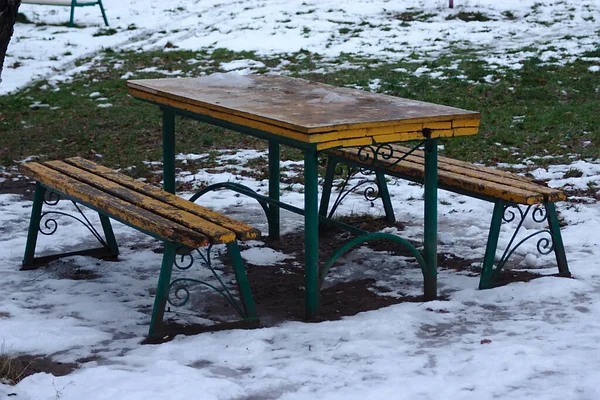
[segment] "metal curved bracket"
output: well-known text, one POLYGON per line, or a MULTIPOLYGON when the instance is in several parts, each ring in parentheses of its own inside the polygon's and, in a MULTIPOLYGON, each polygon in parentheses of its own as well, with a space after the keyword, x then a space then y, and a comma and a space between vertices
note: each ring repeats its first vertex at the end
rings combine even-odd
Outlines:
MULTIPOLYGON (((212 265, 210 254, 213 245, 209 245, 206 250, 206 255, 202 253, 199 249, 195 250, 203 265, 209 268, 213 275, 219 283, 220 287, 214 285, 205 281, 189 278, 178 278, 173 280, 169 285, 167 302, 174 307, 180 307, 186 305, 190 299, 190 291, 187 285, 192 284, 207 286, 212 289, 222 296, 236 311, 242 318, 247 317, 244 309, 236 300, 215 270, 212 265)), ((196 260, 192 252, 178 255, 175 260, 174 265, 177 269, 185 271, 191 268, 196 260)))
POLYGON ((320 280, 319 289, 322 285, 326 276, 336 260, 353 247, 361 243, 371 240, 383 239, 392 241, 398 243, 409 250, 413 256, 417 259, 425 280, 429 279, 428 278, 427 266, 420 252, 408 241, 398 236, 386 233, 378 232, 376 233, 370 233, 359 236, 353 239, 336 251, 320 271, 319 276, 320 280))
POLYGON ((540 254, 545 255, 549 254, 554 251, 554 240, 552 232, 548 229, 543 229, 533 233, 520 240, 513 246, 515 240, 518 233, 522 227, 524 222, 529 215, 535 223, 542 223, 548 219, 548 215, 546 209, 537 205, 529 205, 524 211, 517 205, 508 205, 504 207, 503 221, 508 222, 514 221, 519 216, 520 220, 494 272, 494 277, 497 277, 500 272, 510 258, 519 247, 530 239, 536 236, 546 234, 550 237, 543 237, 539 239, 536 245, 537 250, 540 254), (513 209, 517 209, 516 213, 513 209))
POLYGON ((360 162, 365 165, 366 168, 373 167, 380 160, 386 161, 384 166, 387 168, 393 167, 405 159, 425 143, 425 141, 422 141, 407 152, 401 152, 401 156, 399 157, 394 153, 396 153, 392 145, 388 143, 379 144, 375 146, 373 145, 369 145, 360 147, 357 154, 360 162), (396 161, 390 163, 389 160, 393 159, 396 161))
MULTIPOLYGON (((60 211, 44 211, 40 216, 38 231, 42 234, 48 236, 53 235, 58 229, 58 225, 57 218, 51 217, 54 215, 69 217, 81 223, 98 241, 103 247, 108 247, 108 244, 85 215, 77 203, 71 200, 72 203, 82 217, 80 217, 60 211)), ((43 201, 45 205, 52 206, 57 205, 60 199, 60 195, 54 191, 47 190, 47 198, 45 197, 43 201)))
POLYGON ((229 189, 256 199, 258 201, 266 215, 269 225, 271 224, 269 212, 268 211, 270 206, 265 202, 260 199, 260 195, 252 189, 244 185, 232 182, 222 182, 207 186, 190 197, 189 201, 194 202, 199 198, 205 194, 209 192, 224 188, 229 189))
POLYGON ((377 186, 377 189, 373 186, 366 187, 363 193, 363 197, 368 201, 373 201, 380 197, 381 190, 377 181, 372 179, 366 179, 362 180, 349 189, 346 189, 352 176, 353 176, 360 172, 366 172, 361 168, 357 168, 346 166, 347 170, 347 174, 343 181, 339 186, 339 192, 331 208, 327 217, 331 219, 340 205, 349 194, 355 191, 360 187, 367 184, 373 184, 377 186))

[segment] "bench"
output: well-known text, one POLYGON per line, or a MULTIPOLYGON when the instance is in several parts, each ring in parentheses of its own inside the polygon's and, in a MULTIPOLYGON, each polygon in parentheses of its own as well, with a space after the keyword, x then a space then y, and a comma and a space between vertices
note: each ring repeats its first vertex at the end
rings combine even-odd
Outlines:
POLYGON ((259 238, 260 233, 257 229, 222 214, 203 207, 147 184, 80 157, 73 157, 63 161, 31 162, 21 165, 21 171, 36 181, 33 204, 23 264, 24 270, 45 263, 50 259, 66 255, 94 253, 100 255, 116 257, 119 251, 109 218, 114 219, 164 242, 164 250, 149 330, 149 336, 155 338, 162 336, 162 322, 167 300, 171 305, 181 305, 187 302, 187 296, 182 303, 180 298, 174 303, 168 296, 174 290, 177 297, 182 291, 189 296, 185 283, 200 283, 215 288, 207 283, 187 278, 171 280, 173 265, 183 270, 188 269, 194 260, 192 250, 207 246, 209 251, 214 244, 225 244, 231 258, 241 300, 241 307, 217 275, 210 263, 210 257, 199 253, 203 264, 209 267, 222 285, 224 290, 217 289, 246 321, 257 321, 255 308, 237 241, 259 238), (81 204, 97 212, 103 229, 104 238, 93 228, 83 213, 78 217, 102 244, 102 248, 43 257, 34 257, 38 233, 52 234, 57 228, 57 220, 41 221, 50 214, 66 215, 60 211, 42 211, 43 205, 52 205, 58 203, 57 196, 71 200, 76 207, 81 204), (185 265, 178 265, 185 258, 185 265), (44 233, 44 228, 51 230, 44 233))
POLYGON ((109 25, 102 2, 102 0, 22 0, 21 3, 24 4, 47 5, 58 6, 67 6, 71 7, 70 14, 70 19, 69 26, 72 27, 74 26, 74 12, 76 7, 82 7, 99 5, 105 25, 109 27, 109 25))
MULTIPOLYGON (((515 250, 528 239, 541 234, 547 234, 551 238, 542 237, 537 244, 538 251, 543 254, 554 252, 560 276, 570 276, 555 206, 554 202, 565 200, 566 196, 562 191, 550 188, 525 177, 493 168, 474 165, 470 163, 446 157, 438 157, 438 187, 456 193, 492 202, 494 206, 479 286, 481 290, 498 284, 501 270, 515 250), (502 221, 510 222, 519 217, 521 219, 502 256, 494 268, 499 235, 502 221), (548 223, 548 229, 541 230, 518 241, 517 234, 528 215, 537 223, 548 223), (519 205, 526 206, 524 211, 519 205)), ((393 222, 395 218, 385 178, 388 175, 419 183, 424 182, 424 151, 393 144, 378 148, 368 147, 341 148, 327 151, 327 167, 320 209, 320 215, 327 215, 336 166, 340 163, 375 173, 375 181, 378 187, 378 195, 382 200, 388 221, 393 222)), ((330 215, 336 210, 334 205, 330 215)))

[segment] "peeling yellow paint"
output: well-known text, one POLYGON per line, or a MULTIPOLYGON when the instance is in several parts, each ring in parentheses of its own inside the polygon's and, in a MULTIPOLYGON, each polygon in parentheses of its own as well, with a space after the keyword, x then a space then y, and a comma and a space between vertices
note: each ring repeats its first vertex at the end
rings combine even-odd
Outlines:
MULTIPOLYGON (((482 195, 492 198, 496 198, 519 204, 535 204, 547 201, 560 201, 566 199, 566 195, 559 190, 546 187, 523 177, 507 172, 487 167, 479 166, 446 157, 438 157, 438 183, 447 187, 482 195)), ((410 149, 402 146, 393 145, 395 154, 390 160, 378 160, 378 166, 389 169, 389 175, 396 175, 402 177, 410 177, 423 182, 424 174, 424 159, 422 150, 417 150, 395 165, 391 165, 410 149)), ((361 164, 358 154, 358 148, 343 148, 329 151, 337 156, 351 160, 355 163, 361 164)))
POLYGON ((53 161, 43 164, 34 162, 21 165, 21 171, 44 185, 64 194, 77 202, 90 206, 107 215, 165 240, 181 244, 193 248, 204 246, 210 243, 228 243, 236 240, 236 234, 239 238, 250 239, 260 236, 258 230, 219 213, 209 210, 121 174, 87 160, 78 157, 62 161, 53 161), (128 187, 118 181, 125 181, 138 188, 128 187), (155 197, 169 198, 174 204, 164 201, 155 197), (204 218, 207 214, 210 219, 204 218), (151 188, 147 191, 141 190, 151 188))
POLYGON ((166 204, 186 211, 223 227, 234 232, 239 240, 245 240, 254 239, 260 237, 260 232, 258 229, 220 213, 191 202, 146 183, 134 179, 126 175, 116 172, 111 169, 80 157, 74 157, 64 160, 68 163, 82 169, 98 175, 115 182, 133 191, 140 192, 166 204))

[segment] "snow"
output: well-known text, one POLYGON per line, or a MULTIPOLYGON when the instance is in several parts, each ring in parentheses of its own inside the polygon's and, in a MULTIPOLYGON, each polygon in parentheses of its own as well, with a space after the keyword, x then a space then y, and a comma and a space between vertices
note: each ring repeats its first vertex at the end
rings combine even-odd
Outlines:
MULTIPOLYGON (((538 255, 532 243, 520 248, 515 256, 546 277, 484 291, 477 290, 478 277, 439 266, 439 290, 448 300, 400 304, 334 321, 317 323, 285 322, 273 327, 248 330, 231 330, 177 337, 173 341, 157 345, 140 345, 148 328, 151 300, 161 256, 152 251, 157 242, 119 223, 113 225, 121 246, 120 262, 101 261, 79 256, 66 258, 44 270, 19 271, 31 202, 16 195, 0 195, 0 265, 4 289, 0 294, 0 340, 6 353, 46 354, 59 361, 70 362, 93 355, 99 357, 63 378, 38 372, 14 386, 0 385, 0 394, 16 393, 18 399, 157 399, 188 399, 202 393, 202 399, 276 398, 281 399, 490 399, 494 398, 595 399, 600 395, 597 383, 600 360, 595 354, 600 336, 600 222, 600 206, 596 202, 576 204, 561 202, 556 204, 567 225, 561 230, 574 279, 556 278, 553 255, 538 255), (63 277, 70 267, 96 274, 96 279, 74 280, 63 277)), ((493 204, 440 190, 439 219, 439 250, 481 262, 493 204)), ((343 258, 343 267, 332 270, 326 285, 359 277, 372 276, 394 296, 399 294, 418 295, 422 290, 422 276, 417 268, 404 268, 408 259, 360 247, 343 258)), ((422 238, 423 209, 422 188, 394 178, 389 184, 398 219, 407 225, 403 232, 389 227, 386 232, 417 240, 422 238)), ((202 196, 202 204, 251 223, 266 233, 266 219, 256 201, 223 190, 202 196)), ((84 228, 72 220, 61 219, 61 227, 52 237, 40 237, 40 251, 68 251, 79 245, 93 245, 84 228)), ((247 263, 278 268, 287 255, 268 248, 262 241, 250 241, 243 255, 247 263)), ((260 191, 268 184, 217 169, 209 174, 204 171, 188 172, 177 179, 193 177, 195 182, 232 180, 260 191)), ((597 162, 578 161, 570 165, 536 171, 536 176, 549 178, 552 187, 562 180, 562 172, 578 167, 589 179, 600 180, 597 162)), ((360 194, 353 194, 340 206, 339 214, 366 213, 382 215, 382 204, 365 202, 360 194)), ((217 155, 217 166, 235 160, 239 165, 266 154, 260 151, 243 149, 238 152, 224 151, 217 155)), ((302 217, 282 212, 284 233, 302 228, 302 217)), ((282 200, 301 207, 302 191, 282 191, 282 200)), ((500 249, 507 244, 517 222, 506 223, 500 238, 500 249)), ((177 159, 203 159, 209 154, 179 154, 177 159)), ((535 225, 525 224, 519 238, 536 231, 535 225)), ((72 205, 60 201, 59 210, 73 212, 72 205)), ((92 222, 99 222, 93 213, 86 213, 92 222)))
MULTIPOLYGON (((98 7, 77 8, 74 21, 81 27, 71 28, 62 25, 69 19, 69 8, 27 4, 21 4, 20 10, 32 23, 18 23, 9 46, 0 88, 0 94, 6 94, 28 85, 34 80, 46 78, 50 83, 67 80, 72 74, 89 69, 91 62, 75 67, 75 62, 83 57, 100 57, 103 49, 127 50, 174 49, 192 50, 225 48, 236 51, 254 51, 258 54, 274 56, 304 50, 321 54, 327 62, 345 52, 380 59, 405 60, 417 54, 420 60, 429 60, 457 50, 470 49, 473 57, 486 61, 492 70, 498 67, 520 69, 524 58, 535 56, 548 63, 564 64, 575 59, 584 52, 597 50, 597 32, 600 27, 600 3, 596 0, 575 0, 556 2, 533 0, 459 0, 455 9, 447 9, 447 0, 406 0, 393 2, 386 0, 337 1, 333 0, 306 1, 268 0, 209 0, 199 1, 177 0, 165 2, 130 0, 104 0, 111 29, 105 28, 98 7), (458 12, 481 13, 490 20, 465 22, 455 18, 458 12), (403 21, 403 14, 422 12, 413 20, 403 21)), ((262 67, 262 63, 254 60, 235 60, 221 64, 223 71, 239 70, 245 74, 262 67)), ((440 72, 421 66, 415 73, 441 78, 440 72)), ((176 75, 177 71, 155 70, 166 75, 176 75)), ((124 71, 123 79, 128 79, 135 71, 124 71)), ((353 68, 352 64, 335 68, 353 68)), ((591 66, 590 71, 597 71, 597 66, 591 66)))
MULTIPOLYGON (((317 323, 287 322, 272 327, 249 330, 228 330, 178 338, 159 345, 141 345, 148 326, 161 255, 154 252, 156 241, 121 224, 113 224, 122 250, 118 263, 77 256, 65 258, 42 270, 19 271, 32 203, 16 195, 0 194, 0 272, 3 286, 0 295, 0 354, 44 354, 64 363, 90 358, 71 374, 61 377, 37 372, 14 386, 0 384, 0 397, 27 400, 166 399, 408 399, 412 400, 559 399, 598 400, 600 319, 600 206, 590 193, 556 205, 566 224, 561 230, 573 279, 555 277, 554 255, 539 255, 532 240, 518 249, 514 256, 523 267, 541 273, 546 277, 484 291, 477 290, 478 277, 439 266, 439 291, 445 299, 424 303, 403 303, 334 321, 317 323), (94 279, 75 280, 66 278, 74 270, 93 275, 94 279)), ((455 10, 446 9, 446 0, 401 0, 315 1, 251 0, 157 1, 103 0, 113 33, 106 31, 98 7, 78 8, 74 17, 79 29, 58 25, 68 21, 68 8, 23 4, 20 9, 34 24, 17 23, 3 71, 0 95, 19 90, 40 79, 48 79, 50 86, 90 67, 91 63, 74 64, 83 57, 99 57, 103 48, 138 50, 179 48, 192 50, 225 48, 275 56, 304 49, 332 59, 345 52, 379 60, 404 59, 413 54, 426 61, 457 49, 471 49, 493 68, 520 68, 522 59, 535 55, 547 63, 564 64, 597 47, 600 7, 598 0, 541 1, 537 0, 457 0, 455 10), (451 17, 460 11, 484 13, 490 21, 464 23, 451 17), (430 17, 405 23, 397 15, 417 10, 430 17)), ((447 192, 439 191, 439 251, 482 263, 493 204, 447 192)), ((407 268, 408 259, 360 247, 341 258, 342 267, 332 270, 324 285, 370 276, 392 296, 422 294, 422 276, 417 268, 407 268)), ((269 183, 241 176, 246 161, 268 155, 253 149, 217 152, 217 165, 228 165, 228 169, 182 171, 177 179, 194 184, 232 181, 265 192, 269 183)), ((398 220, 406 224, 405 230, 386 229, 411 240, 422 240, 423 212, 422 187, 392 178, 389 187, 398 220)), ((548 179, 551 187, 568 187, 590 192, 600 185, 600 158, 532 170, 535 179, 548 179), (581 176, 564 177, 569 171, 581 171, 581 176)), ((266 217, 255 201, 225 190, 203 195, 201 204, 245 221, 267 232, 266 217)), ((63 217, 55 235, 39 238, 39 252, 62 252, 96 245, 82 225, 63 217)), ((241 59, 220 64, 223 73, 197 78, 214 85, 248 85, 247 74, 265 66, 257 60, 241 59)), ((263 241, 251 241, 242 254, 247 263, 279 268, 288 256, 269 248, 263 241)), ((337 214, 383 214, 382 204, 366 202, 360 195, 350 195, 337 214)), ((303 185, 295 183, 281 193, 282 200, 298 207, 303 205, 303 185)), ((284 234, 303 228, 300 216, 282 211, 284 234)), ((508 243, 517 221, 503 224, 497 257, 508 243)), ((315 92, 317 102, 345 102, 345 97, 315 92)), ((98 101, 98 107, 111 107, 110 99, 95 91, 89 97, 98 101)), ((413 72, 444 79, 440 71, 421 66, 413 72)), ((209 158, 215 154, 179 154, 178 161, 209 158)), ((528 222, 521 228, 517 241, 538 230, 528 222)), ((301 162, 286 161, 288 178, 296 175, 301 162)), ((144 70, 175 77, 180 73, 147 66, 144 70)), ((60 201, 58 210, 73 213, 72 204, 60 201)), ((123 71, 122 79, 135 78, 136 71, 123 71)), ((368 83, 374 91, 383 83, 376 79, 368 83)), ((0 166, 0 172, 11 178, 14 172, 0 166)), ((86 212, 88 219, 98 224, 97 214, 86 212)), ((492 85, 496 74, 484 78, 492 85)), ((337 68, 356 68, 347 62, 337 68)), ((49 106, 35 101, 32 108, 49 106)))

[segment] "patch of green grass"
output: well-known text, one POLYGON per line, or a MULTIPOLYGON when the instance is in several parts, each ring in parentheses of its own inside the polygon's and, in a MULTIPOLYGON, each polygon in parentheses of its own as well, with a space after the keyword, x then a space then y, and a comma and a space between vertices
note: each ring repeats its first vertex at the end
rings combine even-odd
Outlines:
MULTIPOLYGON (((56 90, 47 90, 48 82, 39 82, 20 92, 7 96, 0 96, 0 164, 9 166, 31 155, 39 155, 46 159, 63 158, 78 155, 94 159, 101 155, 102 164, 117 168, 133 166, 132 175, 145 177, 155 184, 160 178, 144 161, 162 160, 161 115, 157 107, 128 96, 124 80, 119 77, 128 71, 135 72, 136 79, 165 77, 157 72, 141 73, 136 71, 152 66, 160 70, 182 70, 181 76, 195 76, 219 71, 220 64, 237 59, 253 59, 267 65, 260 72, 267 72, 285 60, 290 63, 279 67, 282 73, 338 86, 369 88, 369 84, 377 78, 380 83, 378 91, 396 96, 452 106, 482 112, 480 135, 442 140, 445 155, 488 164, 517 163, 535 155, 537 165, 571 161, 570 156, 576 153, 580 158, 596 157, 600 142, 598 118, 600 111, 600 94, 597 90, 597 74, 588 70, 591 62, 579 61, 563 66, 548 66, 533 58, 525 61, 520 70, 492 70, 473 53, 463 50, 452 56, 443 56, 420 64, 407 59, 396 61, 371 59, 348 54, 332 59, 304 50, 295 53, 264 57, 251 52, 235 52, 224 49, 204 49, 196 52, 179 50, 147 52, 105 50, 103 60, 94 60, 90 70, 73 77, 73 81, 59 83, 56 90), (416 77, 411 72, 423 65, 434 71, 444 71, 444 79, 431 78, 426 74, 416 77), (100 109, 97 102, 88 95, 98 91, 114 106, 100 109), (497 81, 494 85, 487 84, 483 78, 492 74, 497 81), (30 108, 34 101, 51 106, 30 108), (117 62, 123 65, 120 69, 109 68, 117 62), (469 81, 456 77, 465 74, 469 81), (555 155, 552 159, 542 157, 546 155, 555 155), (317 68, 329 71, 316 73, 317 68), (187 63, 191 58, 200 62, 187 63), (514 148, 505 152, 502 147, 514 148), (347 64, 359 68, 345 68, 347 64)), ((234 148, 267 148, 264 141, 184 118, 177 118, 176 153, 210 153, 217 149, 234 148)), ((298 150, 282 147, 282 158, 287 159, 302 159, 302 154, 298 150)), ((89 63, 92 59, 84 59, 79 64, 89 63)))
POLYGON ((461 20, 465 22, 471 22, 475 21, 484 22, 492 20, 489 16, 481 12, 469 12, 461 11, 457 13, 447 16, 445 20, 452 20, 457 19, 461 20))
POLYGON ((109 28, 107 29, 100 29, 92 35, 95 37, 102 36, 109 36, 113 35, 117 33, 117 30, 113 28, 109 28))
POLYGON ((33 24, 33 22, 29 20, 25 14, 18 12, 16 18, 16 23, 27 24, 33 24))
POLYGON ((436 16, 436 14, 426 13, 422 11, 415 11, 409 10, 404 12, 395 14, 393 17, 401 21, 408 22, 418 21, 423 22, 427 21, 432 18, 436 16))
POLYGON ((579 177, 583 176, 583 172, 579 169, 575 168, 570 168, 563 176, 563 178, 566 178, 579 177))

